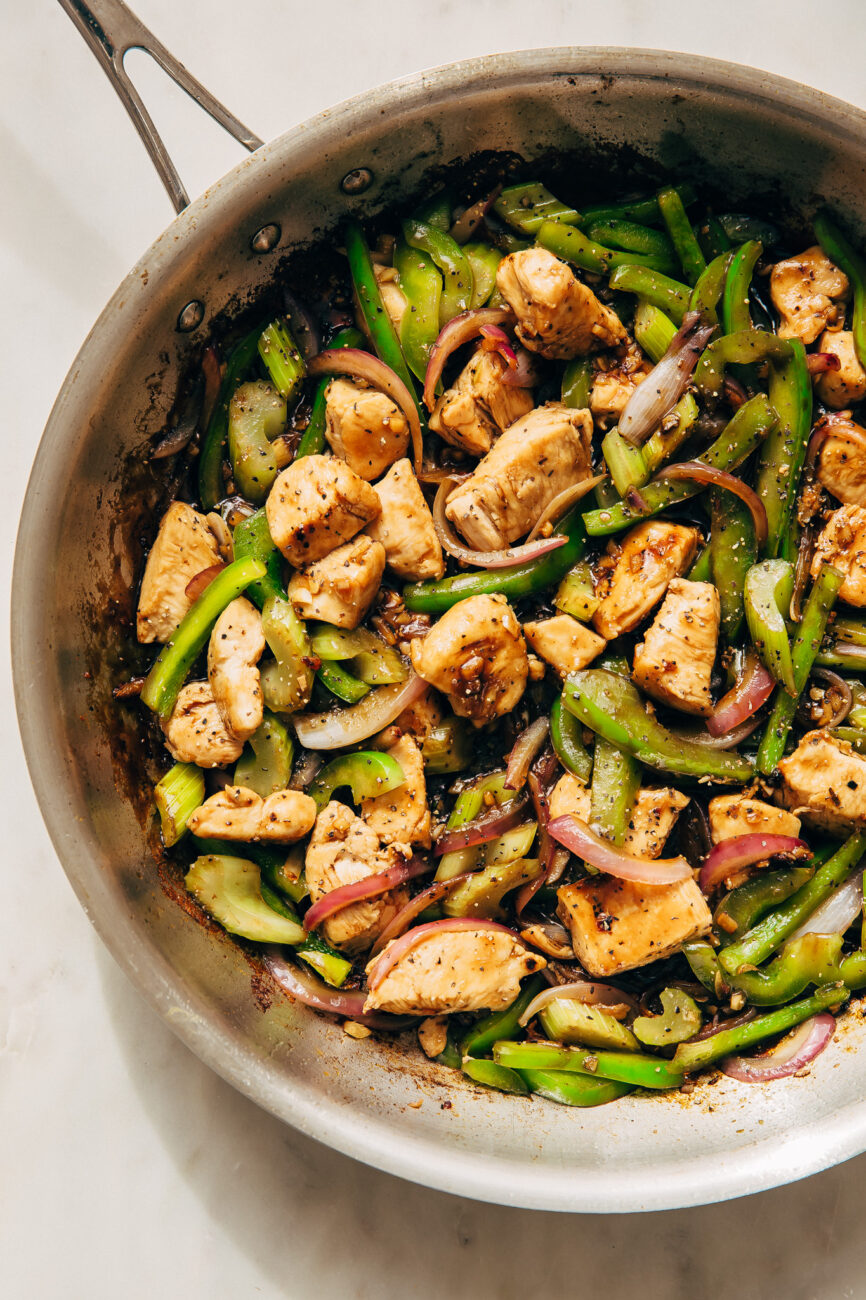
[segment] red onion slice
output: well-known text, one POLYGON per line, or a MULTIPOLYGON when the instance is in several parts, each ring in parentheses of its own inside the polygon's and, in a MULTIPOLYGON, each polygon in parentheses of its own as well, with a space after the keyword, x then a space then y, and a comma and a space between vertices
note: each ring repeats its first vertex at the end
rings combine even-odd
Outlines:
POLYGON ((545 508, 528 535, 527 542, 533 542, 547 522, 556 522, 562 518, 569 509, 607 478, 607 474, 599 474, 572 485, 557 495, 545 508))
POLYGON ((699 461, 688 461, 662 469, 656 478, 677 481, 692 481, 704 484, 710 484, 728 490, 738 497, 748 508, 752 517, 759 551, 765 545, 768 533, 768 523, 766 510, 763 503, 751 487, 734 475, 704 464, 699 461))
POLYGON ((732 1056, 720 1062, 720 1069, 728 1076, 745 1083, 760 1083, 791 1076, 814 1060, 827 1046, 833 1038, 836 1022, 832 1014, 823 1012, 807 1020, 775 1047, 768 1051, 752 1057, 732 1056))
POLYGON ((525 1027, 534 1016, 550 1002, 559 998, 577 1001, 587 1005, 613 1006, 621 1004, 625 1004, 635 1011, 639 1011, 639 1004, 635 998, 612 985, 598 982, 579 981, 558 986, 554 985, 540 992, 530 1003, 520 1017, 518 1022, 521 1027, 525 1027))
POLYGON ((432 347, 425 375, 423 398, 428 411, 433 411, 436 401, 435 391, 447 361, 453 352, 480 334, 481 326, 500 326, 514 318, 510 310, 494 308, 481 308, 460 313, 444 326, 432 347))
POLYGON ((835 353, 818 352, 806 355, 806 365, 810 375, 814 376, 828 371, 835 372, 841 370, 841 360, 835 353))
POLYGON ((375 991, 382 983, 387 975, 397 962, 418 944, 431 935, 448 932, 483 931, 481 932, 499 931, 518 938, 515 931, 497 922, 475 918, 444 918, 411 929, 394 941, 376 960, 368 975, 367 983, 370 990, 375 991))
POLYGON ((311 906, 304 915, 303 926, 308 932, 316 928, 326 919, 349 905, 379 896, 414 878, 431 870, 431 864, 419 859, 414 859, 330 891, 311 906))
POLYGON ((704 745, 708 748, 722 751, 735 748, 752 734, 760 724, 761 718, 751 717, 729 732, 719 735, 715 735, 707 729, 693 728, 679 728, 671 732, 687 742, 704 745))
POLYGON ((844 934, 863 911, 864 901, 862 871, 855 871, 851 878, 831 895, 800 927, 789 936, 788 943, 811 933, 825 935, 844 934))
POLYGON ((312 376, 331 374, 346 375, 364 380, 389 395, 405 416, 411 433, 415 471, 421 471, 423 464, 423 446, 421 425, 416 401, 400 377, 378 358, 359 349, 327 349, 313 358, 308 365, 308 374, 312 376))
POLYGON ((445 514, 446 501, 456 483, 455 476, 448 476, 442 480, 437 491, 433 508, 434 526, 441 545, 446 552, 462 562, 475 567, 489 569, 508 567, 540 557, 564 545, 568 539, 564 536, 555 534, 546 538, 533 540, 520 546, 485 552, 469 549, 459 540, 445 514))
POLYGON ((502 190, 501 182, 493 189, 489 195, 467 208, 451 227, 450 235, 457 243, 462 245, 469 241, 486 216, 502 190))
POLYGON ((671 884, 692 878, 693 870, 685 858, 661 859, 646 859, 630 855, 593 832, 587 824, 571 814, 552 819, 547 829, 553 838, 594 867, 617 878, 653 885, 671 884))
POLYGON ((424 693, 428 683, 413 672, 406 682, 375 688, 358 703, 349 707, 316 714, 299 713, 292 716, 291 723, 301 744, 307 749, 328 750, 350 746, 367 739, 393 722, 400 713, 424 693))
POLYGON ((220 562, 205 569, 196 574, 187 584, 185 588, 185 596, 194 603, 203 593, 213 580, 225 569, 226 565, 220 562))
POLYGON ((830 721, 820 724, 824 727, 832 729, 844 722, 853 706, 853 694, 850 684, 838 674, 829 669, 819 667, 812 670, 812 676, 826 683, 835 690, 841 699, 830 721))
POLYGON ((509 790, 520 790, 526 782, 530 766, 544 744, 549 732, 549 720, 545 717, 540 717, 528 726, 519 736, 508 757, 504 787, 509 790))
POLYGON ((634 391, 620 418, 618 428, 621 435, 634 446, 641 446, 685 393, 699 358, 715 327, 704 323, 699 313, 693 312, 687 314, 663 357, 634 391))
POLYGON ((518 890, 514 899, 515 914, 519 917, 538 891, 543 887, 559 879, 570 858, 568 851, 559 845, 549 832, 549 799, 553 773, 556 769, 556 758, 550 745, 547 752, 531 769, 528 775, 529 790, 538 825, 538 858, 541 869, 538 875, 518 890))
POLYGON ((756 654, 749 653, 741 676, 732 689, 722 697, 706 724, 707 731, 713 736, 725 736, 753 716, 771 695, 776 685, 775 680, 756 654))
POLYGON ((776 834, 750 833, 725 840, 715 845, 708 855, 701 869, 699 883, 701 890, 707 895, 726 878, 740 869, 782 854, 805 853, 811 854, 807 843, 798 837, 776 834))
POLYGON ((472 877, 473 872, 466 872, 443 881, 437 881, 413 897, 394 917, 382 931, 370 951, 370 958, 375 957, 392 940, 397 938, 407 930, 413 920, 429 907, 438 903, 448 896, 454 889, 472 877))
POLYGON ((539 368, 538 358, 524 348, 517 348, 515 355, 516 364, 503 373, 501 380, 504 385, 522 388, 528 388, 535 387, 540 381, 541 376, 539 368))
POLYGON ((522 794, 510 800, 507 804, 486 810, 463 827, 448 831, 436 841, 433 851, 437 857, 460 849, 482 845, 496 839, 502 834, 520 824, 523 820, 528 801, 526 795, 522 794))
POLYGON ((274 979, 284 990, 306 1006, 335 1015, 348 1017, 372 1028, 398 1031, 418 1022, 415 1016, 396 1016, 385 1013, 366 1013, 362 1010, 367 996, 362 990, 342 990, 331 988, 285 958, 279 948, 268 948, 265 953, 263 964, 274 979))
POLYGON ((482 337, 482 348, 498 352, 506 362, 510 369, 516 369, 518 365, 517 355, 508 336, 500 326, 492 325, 482 325, 479 332, 482 337))

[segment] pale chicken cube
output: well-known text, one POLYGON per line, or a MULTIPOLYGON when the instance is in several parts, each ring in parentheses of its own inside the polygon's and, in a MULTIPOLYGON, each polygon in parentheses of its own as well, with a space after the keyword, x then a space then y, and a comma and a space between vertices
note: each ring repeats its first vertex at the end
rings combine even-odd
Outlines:
POLYGON ((374 263, 373 269, 385 309, 395 328, 399 332, 405 313, 409 306, 407 298, 400 286, 398 274, 395 268, 374 263))
POLYGON ((418 698, 398 715, 394 722, 370 739, 371 748, 389 749, 402 735, 407 734, 413 737, 419 745, 423 744, 432 730, 440 725, 445 715, 438 693, 428 686, 418 698))
POLYGON ((725 840, 751 834, 799 836, 801 824, 799 818, 792 813, 761 800, 738 794, 715 796, 709 803, 708 808, 710 832, 713 843, 719 843, 725 840))
POLYGON ((600 359, 596 361, 596 370, 590 394, 590 409, 593 415, 603 421, 609 418, 619 418, 635 391, 650 372, 652 367, 643 357, 639 349, 632 343, 623 355, 610 362, 600 359))
POLYGON ((367 613, 379 589, 385 566, 385 548, 367 535, 361 535, 292 576, 287 589, 289 600, 301 619, 316 619, 350 630, 357 628, 367 613))
MULTIPOLYGON (((456 932, 428 933, 395 962, 376 989, 370 991, 364 1005, 364 1012, 379 1010, 402 1014, 452 1013, 482 1010, 498 1011, 509 1006, 519 996, 521 979, 547 966, 544 958, 527 950, 511 933, 480 928, 456 932)), ((389 946, 367 966, 367 977, 388 952, 389 946)))
POLYGON ((279 474, 266 500, 266 516, 271 537, 286 559, 298 569, 320 559, 353 537, 379 514, 379 500, 373 487, 361 478, 340 458, 313 454, 295 461, 279 474))
MULTIPOLYGON (((377 834, 341 802, 332 801, 318 815, 306 854, 305 875, 312 903, 341 887, 387 870, 400 860, 393 850, 383 850, 377 834)), ((349 904, 323 921, 320 931, 328 942, 351 955, 367 950, 408 899, 405 889, 400 887, 374 898, 349 904)))
POLYGON ((773 303, 782 319, 777 333, 782 339, 795 338, 808 345, 815 341, 826 327, 840 319, 844 310, 839 303, 848 295, 849 283, 844 273, 829 260, 819 246, 815 244, 799 255, 779 262, 773 267, 770 278, 770 291, 773 303))
POLYGON ((450 444, 476 456, 484 455, 489 451, 494 440, 507 428, 534 408, 531 390, 504 383, 503 378, 508 370, 507 362, 498 352, 482 348, 477 350, 452 387, 439 398, 429 420, 430 428, 450 444))
POLYGON ((220 563, 221 557, 217 541, 204 516, 185 503, 175 501, 162 518, 157 536, 149 553, 142 582, 137 615, 137 638, 141 643, 164 642, 169 640, 192 605, 194 600, 186 593, 187 586, 196 575, 220 563))
POLYGON ((711 680, 717 651, 720 623, 720 598, 714 584, 675 578, 670 582, 664 601, 653 622, 634 649, 633 680, 643 690, 657 700, 684 712, 708 717, 713 711, 711 680))
POLYGON ((860 401, 866 396, 866 371, 860 362, 855 349, 853 332, 846 330, 827 330, 821 336, 818 346, 819 352, 831 354, 839 359, 840 369, 836 371, 825 371, 819 375, 816 384, 817 393, 825 405, 835 410, 840 410, 860 401))
POLYGON ((393 790, 361 801, 361 816, 384 844, 393 846, 407 858, 416 847, 430 848, 431 842, 431 815, 428 807, 422 753, 411 735, 405 735, 386 751, 402 768, 405 782, 393 790))
POLYGON ((830 432, 820 448, 818 467, 818 478, 821 484, 839 500, 845 504, 866 507, 866 430, 854 422, 850 412, 844 411, 834 416, 829 426, 830 432))
POLYGON ((263 798, 247 787, 229 786, 208 798, 191 816, 188 824, 190 832, 196 836, 244 842, 292 843, 302 838, 312 829, 316 816, 316 805, 312 798, 300 791, 285 789, 263 798))
POLYGON ((661 600, 672 580, 688 569, 695 555, 699 538, 698 529, 660 521, 647 521, 628 531, 611 575, 607 592, 591 620, 599 634, 609 640, 635 628, 661 600))
POLYGON ((563 678, 589 665, 606 647, 606 641, 567 613, 552 618, 523 624, 523 633, 530 647, 563 678))
POLYGON ((424 637, 413 639, 410 645, 412 663, 419 676, 448 696, 454 713, 469 718, 478 726, 510 712, 523 695, 528 675, 528 659, 520 626, 505 597, 498 595, 482 595, 468 598, 452 606, 424 637))
POLYGON ((709 933, 712 921, 710 910, 696 882, 692 879, 667 885, 649 885, 601 875, 559 888, 557 914, 570 931, 576 957, 590 975, 604 978, 648 964, 677 952, 684 943, 709 933))
MULTIPOLYGON (((689 804, 689 798, 676 789, 668 787, 645 787, 638 791, 622 849, 633 856, 655 858, 659 857, 680 813, 689 804)), ((550 795, 549 812, 551 820, 564 815, 572 815, 591 826, 591 797, 589 789, 581 784, 572 774, 566 773, 559 780, 550 795)))
POLYGON ((405 454, 409 441, 409 427, 405 416, 386 394, 355 381, 336 377, 330 381, 326 390, 325 431, 327 441, 336 455, 342 458, 359 477, 367 481, 376 479, 405 454))
POLYGON ((547 358, 566 360, 627 342, 627 334, 615 313, 601 302, 591 290, 576 277, 568 265, 543 248, 534 247, 510 254, 500 262, 497 272, 497 288, 517 317, 516 333, 525 346, 547 358))
POLYGON ((441 545, 437 536, 431 513, 409 460, 403 459, 396 462, 389 471, 375 486, 380 505, 380 514, 367 526, 366 533, 384 547, 387 565, 400 577, 416 581, 443 577, 445 564, 441 545))
POLYGON ((529 532, 547 506, 567 488, 591 476, 590 449, 593 429, 591 413, 551 402, 530 412, 505 431, 487 455, 477 465, 473 474, 449 495, 444 513, 472 547, 484 551, 502 549, 529 532))
POLYGON ((811 577, 816 578, 823 562, 827 562, 845 575, 839 594, 840 600, 857 607, 866 606, 866 508, 858 505, 844 505, 835 511, 825 525, 816 542, 811 567, 811 577))
POLYGON ((793 753, 779 761, 778 768, 784 783, 775 796, 808 825, 835 834, 843 835, 866 828, 866 757, 861 756, 849 743, 834 736, 832 731, 819 730, 806 733, 793 753))
POLYGON ((203 768, 224 767, 240 758, 245 742, 237 738, 226 726, 208 681, 187 683, 180 691, 171 713, 161 724, 165 735, 167 748, 176 761, 195 764, 203 768))
POLYGON ((238 597, 227 606, 214 625, 208 647, 208 679, 214 696, 228 730, 240 740, 247 741, 260 726, 263 716, 263 701, 258 663, 266 647, 260 612, 244 597, 238 597))

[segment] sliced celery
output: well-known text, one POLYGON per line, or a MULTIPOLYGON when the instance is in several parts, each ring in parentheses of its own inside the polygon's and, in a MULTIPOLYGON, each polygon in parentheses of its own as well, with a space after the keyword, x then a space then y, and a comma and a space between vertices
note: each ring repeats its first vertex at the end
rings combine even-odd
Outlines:
POLYGON ((286 400, 291 398, 305 376, 305 365, 295 342, 285 324, 279 321, 274 321, 262 332, 258 344, 259 354, 267 369, 272 383, 279 394, 286 400))
POLYGON ((639 1050, 639 1043, 634 1034, 608 1011, 598 1005, 592 1005, 568 998, 554 998, 539 1011, 538 1015, 546 1036, 552 1041, 615 1050, 639 1050))
POLYGON ((204 772, 194 764, 176 763, 159 781, 154 790, 154 796, 161 823, 163 841, 166 847, 173 847, 186 831, 190 815, 204 802, 205 794, 204 772))

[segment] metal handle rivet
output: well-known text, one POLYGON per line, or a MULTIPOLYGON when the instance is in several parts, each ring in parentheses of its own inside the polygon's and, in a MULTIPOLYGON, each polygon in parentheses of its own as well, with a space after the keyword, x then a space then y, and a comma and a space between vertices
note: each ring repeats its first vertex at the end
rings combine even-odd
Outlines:
POLYGON ((204 304, 198 300, 190 300, 179 313, 177 320, 177 329, 181 332, 191 332, 199 326, 204 318, 205 310, 204 304))
POLYGON ((281 229, 278 224, 272 223, 264 226, 255 233, 250 242, 250 246, 253 252, 260 253, 266 253, 272 251, 280 241, 281 229))
POLYGON ((374 179, 372 171, 367 168, 358 168, 351 171, 342 179, 340 186, 343 192, 350 195, 356 195, 364 193, 370 186, 374 179))

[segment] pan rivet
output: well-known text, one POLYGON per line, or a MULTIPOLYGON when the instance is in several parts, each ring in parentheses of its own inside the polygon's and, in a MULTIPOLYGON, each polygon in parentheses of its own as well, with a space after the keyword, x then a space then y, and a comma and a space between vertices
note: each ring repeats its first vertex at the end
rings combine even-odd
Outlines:
POLYGON ((259 253, 266 253, 272 251, 279 242, 281 235, 281 229, 278 224, 274 223, 263 226, 252 238, 250 244, 252 251, 259 253))
POLYGON ((367 168, 359 168, 349 172, 342 180, 340 187, 345 194, 356 195, 364 193, 370 186, 374 179, 372 171, 367 168))
POLYGON ((198 300, 190 300, 179 313, 177 320, 177 329, 181 332, 191 332, 199 326, 204 318, 205 310, 204 304, 198 300))

